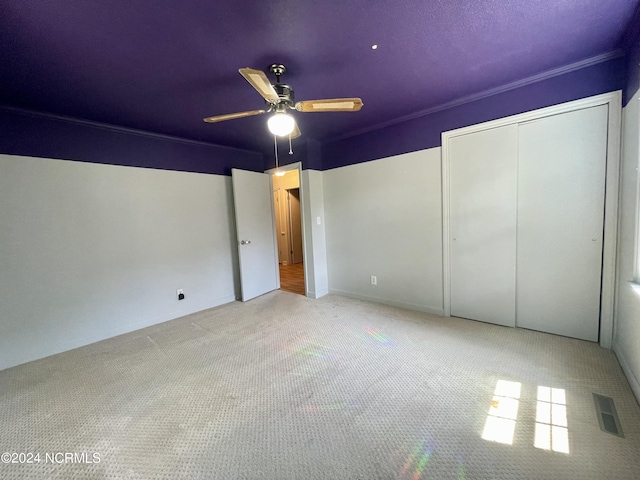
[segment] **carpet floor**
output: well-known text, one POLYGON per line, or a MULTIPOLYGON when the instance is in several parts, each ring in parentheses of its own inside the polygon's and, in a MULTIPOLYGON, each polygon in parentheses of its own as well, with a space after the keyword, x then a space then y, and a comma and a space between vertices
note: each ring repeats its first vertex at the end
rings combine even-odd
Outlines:
POLYGON ((35 479, 337 479, 637 479, 640 471, 640 409, 613 353, 592 343, 535 332, 425 314, 332 295, 316 300, 278 290, 244 304, 236 302, 0 372, 0 452, 40 454, 39 462, 12 455, 9 463, 0 463, 0 479, 35 479), (625 438, 614 436, 599 429, 592 393, 613 397, 625 438))

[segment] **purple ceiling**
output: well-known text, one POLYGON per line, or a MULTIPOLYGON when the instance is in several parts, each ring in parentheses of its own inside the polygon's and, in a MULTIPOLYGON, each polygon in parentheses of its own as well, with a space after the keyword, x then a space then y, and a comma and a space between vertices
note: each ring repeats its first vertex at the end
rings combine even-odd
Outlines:
POLYGON ((45 1, 1 0, 0 11, 0 104, 85 119, 246 149, 268 152, 272 145, 264 116, 240 119, 218 124, 204 124, 202 117, 262 108, 262 99, 236 70, 242 67, 265 69, 273 62, 284 63, 290 71, 282 79, 294 88, 297 100, 360 96, 366 106, 358 113, 295 113, 304 137, 328 141, 464 97, 618 49, 640 0, 385 0, 274 0, 197 1, 55 0, 45 1))

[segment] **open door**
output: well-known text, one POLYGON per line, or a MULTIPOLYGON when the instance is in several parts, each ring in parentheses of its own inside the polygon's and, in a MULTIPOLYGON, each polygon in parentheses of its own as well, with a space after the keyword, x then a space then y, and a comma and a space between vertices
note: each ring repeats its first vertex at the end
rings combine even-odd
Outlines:
POLYGON ((254 172, 232 169, 232 180, 235 211, 242 298, 243 302, 279 288, 278 259, 275 238, 275 222, 273 214, 270 175, 254 172))

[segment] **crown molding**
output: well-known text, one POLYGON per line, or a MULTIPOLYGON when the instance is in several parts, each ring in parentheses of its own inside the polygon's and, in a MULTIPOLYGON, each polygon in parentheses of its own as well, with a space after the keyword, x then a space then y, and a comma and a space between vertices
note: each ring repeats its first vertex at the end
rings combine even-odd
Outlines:
POLYGON ((615 59, 625 55, 625 51, 617 49, 613 51, 601 54, 553 69, 522 79, 466 96, 391 120, 360 129, 328 140, 326 143, 332 143, 350 138, 408 121, 430 115, 434 113, 452 108, 493 96, 542 81, 615 59))
POLYGON ((222 145, 175 136, 163 134, 121 126, 56 114, 3 105, 0 105, 0 111, 6 111, 21 115, 47 119, 57 121, 104 130, 160 140, 178 143, 210 147, 246 153, 262 154, 261 152, 222 145))

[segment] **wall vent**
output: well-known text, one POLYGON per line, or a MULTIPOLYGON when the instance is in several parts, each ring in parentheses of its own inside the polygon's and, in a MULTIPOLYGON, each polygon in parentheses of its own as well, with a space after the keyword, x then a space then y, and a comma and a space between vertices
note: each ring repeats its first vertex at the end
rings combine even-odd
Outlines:
POLYGON ((601 430, 619 437, 624 438, 623 432, 615 406, 614 400, 610 397, 593 393, 594 402, 599 423, 601 430))

